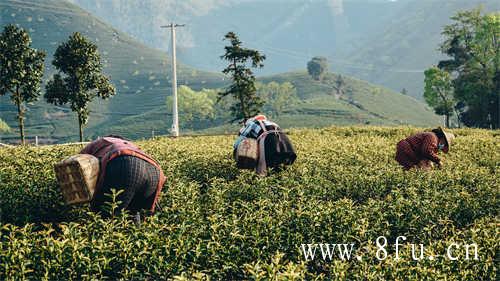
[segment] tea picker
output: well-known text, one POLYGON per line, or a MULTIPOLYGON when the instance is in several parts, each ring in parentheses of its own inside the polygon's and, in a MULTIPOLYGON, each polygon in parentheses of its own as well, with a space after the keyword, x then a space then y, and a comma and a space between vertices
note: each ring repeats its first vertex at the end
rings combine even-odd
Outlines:
MULTIPOLYGON (((166 179, 160 166, 153 158, 145 153, 133 143, 118 136, 108 136, 96 140, 87 145, 79 154, 71 156, 54 166, 57 179, 61 187, 62 193, 66 204, 78 204, 90 202, 91 209, 106 215, 103 208, 110 199, 108 195, 112 189, 123 190, 117 197, 118 205, 118 212, 125 209, 134 214, 144 210, 154 214, 161 191, 166 179)), ((137 223, 141 220, 136 215, 133 220, 137 223)))
POLYGON ((244 125, 240 130, 239 135, 233 146, 233 153, 238 169, 255 169, 258 175, 267 175, 267 167, 278 170, 285 165, 291 165, 296 159, 296 154, 292 144, 287 136, 276 123, 270 121, 263 115, 258 115, 245 121, 244 125))
POLYGON ((404 170, 409 170, 413 168, 425 170, 431 170, 434 162, 440 169, 442 165, 442 160, 438 156, 438 151, 443 151, 444 153, 448 153, 450 147, 455 137, 452 133, 445 132, 443 128, 439 127, 429 132, 421 132, 406 138, 398 142, 395 160, 402 166, 404 170))

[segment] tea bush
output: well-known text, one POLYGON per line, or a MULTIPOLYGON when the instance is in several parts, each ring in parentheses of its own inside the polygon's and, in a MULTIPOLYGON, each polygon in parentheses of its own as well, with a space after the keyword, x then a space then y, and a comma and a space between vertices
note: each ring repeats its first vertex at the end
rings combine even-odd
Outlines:
POLYGON ((177 139, 162 138, 137 142, 143 149, 158 159, 168 179, 161 200, 163 210, 137 227, 125 215, 106 220, 89 212, 86 207, 66 207, 63 203, 52 168, 53 163, 80 150, 81 146, 64 146, 9 148, 0 149, 0 279, 15 280, 21 279, 146 280, 166 279, 189 280, 249 279, 298 280, 308 279, 393 280, 423 279, 470 280, 496 280, 499 246, 499 201, 500 189, 498 173, 500 158, 499 131, 463 129, 453 131, 458 137, 449 154, 444 155, 444 169, 427 172, 403 172, 393 159, 397 141, 414 132, 416 128, 336 127, 318 130, 294 130, 289 133, 298 153, 298 161, 285 171, 262 178, 249 171, 237 171, 231 157, 233 137, 185 137, 177 139), (345 261, 339 259, 306 261, 301 250, 301 243, 355 243, 355 252, 364 259, 345 261), (425 254, 441 255, 432 260, 413 261, 408 245, 400 250, 401 259, 396 260, 394 246, 387 246, 388 258, 381 261, 376 258, 376 238, 384 235, 392 245, 397 236, 405 235, 408 243, 425 244, 425 254), (478 244, 479 260, 450 260, 442 257, 451 243, 478 244))

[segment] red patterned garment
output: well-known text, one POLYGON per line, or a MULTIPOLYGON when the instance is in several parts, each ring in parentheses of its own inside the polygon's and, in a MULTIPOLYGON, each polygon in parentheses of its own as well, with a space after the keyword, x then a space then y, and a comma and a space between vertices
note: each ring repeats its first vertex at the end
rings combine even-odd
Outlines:
POLYGON ((397 145, 397 150, 395 159, 398 163, 402 165, 405 170, 408 170, 416 166, 418 166, 421 161, 431 161, 439 165, 440 165, 440 159, 437 154, 438 150, 438 146, 439 140, 435 133, 431 132, 422 132, 409 137, 405 139, 400 141, 397 145))
POLYGON ((166 179, 160 166, 153 158, 144 153, 141 149, 131 142, 120 138, 110 137, 103 137, 92 142, 82 149, 80 153, 83 154, 90 154, 100 159, 100 171, 96 188, 96 194, 102 186, 105 180, 106 170, 107 164, 112 160, 120 156, 131 156, 139 158, 149 163, 158 169, 159 173, 159 180, 154 199, 154 201, 151 206, 151 211, 154 212, 160 194, 166 179))

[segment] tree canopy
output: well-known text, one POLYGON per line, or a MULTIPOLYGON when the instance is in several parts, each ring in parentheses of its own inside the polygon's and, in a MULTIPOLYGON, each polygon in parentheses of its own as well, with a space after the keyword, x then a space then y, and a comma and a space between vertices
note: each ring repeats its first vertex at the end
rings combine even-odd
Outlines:
POLYGON ((328 71, 328 62, 326 58, 317 56, 310 59, 312 60, 307 63, 307 69, 310 76, 314 79, 320 82, 328 71))
POLYGON ((462 106, 461 120, 468 126, 499 128, 500 124, 499 114, 500 84, 500 11, 483 15, 480 7, 469 11, 458 12, 452 19, 453 23, 444 27, 443 34, 445 38, 439 49, 450 58, 439 61, 438 67, 451 74, 455 98, 462 106))
POLYGON ((115 94, 115 88, 110 82, 109 78, 102 73, 102 67, 98 50, 96 45, 91 42, 78 32, 70 36, 68 41, 61 44, 56 50, 52 64, 56 67, 59 73, 54 75, 51 80, 47 83, 45 98, 47 102, 58 105, 69 104, 72 111, 76 112, 78 116, 80 142, 83 141, 83 126, 87 124, 90 112, 89 108, 89 103, 97 97, 103 99, 107 99, 115 94))
POLYGON ((0 96, 10 93, 12 102, 16 105, 18 114, 17 115, 20 133, 21 143, 25 144, 24 121, 27 104, 38 100, 41 93, 40 86, 44 71, 44 65, 45 53, 31 47, 31 39, 29 35, 25 30, 14 25, 8 25, 4 27, 3 31, 0 35, 0 96))
POLYGON ((242 43, 234 32, 228 32, 225 36, 225 40, 228 40, 230 44, 225 47, 225 54, 220 58, 230 63, 222 72, 227 75, 231 75, 233 83, 223 92, 219 93, 219 100, 230 95, 234 98, 235 102, 231 108, 231 111, 235 120, 247 119, 259 113, 264 103, 262 99, 257 94, 255 83, 255 77, 251 68, 261 68, 266 57, 256 50, 246 48, 242 47, 242 43), (250 63, 250 67, 246 64, 250 63))
MULTIPOLYGON (((180 121, 185 125, 191 126, 190 125, 194 120, 211 119, 215 117, 215 106, 214 108, 215 101, 212 97, 216 91, 212 90, 204 89, 200 91, 195 91, 187 86, 183 85, 178 88, 178 97, 179 115, 180 121)), ((170 112, 172 110, 173 98, 172 96, 167 96, 167 108, 170 112)))
POLYGON ((427 103, 434 109, 436 114, 443 115, 445 116, 446 127, 450 127, 450 116, 452 115, 456 102, 453 93, 453 89, 451 77, 449 73, 440 69, 436 67, 432 67, 424 72, 425 78, 425 83, 424 98, 427 103))
POLYGON ((260 96, 267 101, 264 107, 264 112, 271 115, 278 116, 285 112, 286 109, 292 106, 298 102, 297 91, 291 82, 278 83, 274 81, 266 84, 261 83, 257 83, 257 91, 260 96))

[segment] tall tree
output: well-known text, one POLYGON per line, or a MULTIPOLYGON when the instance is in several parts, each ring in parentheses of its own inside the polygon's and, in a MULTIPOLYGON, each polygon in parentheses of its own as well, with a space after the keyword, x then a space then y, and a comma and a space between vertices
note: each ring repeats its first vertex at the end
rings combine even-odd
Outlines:
POLYGON ((317 56, 318 57, 313 57, 307 64, 307 69, 310 76, 314 79, 318 81, 321 81, 327 72, 328 70, 328 62, 326 58, 317 56))
POLYGON ((246 66, 249 61, 252 68, 262 68, 265 55, 261 55, 259 51, 242 47, 242 43, 234 32, 228 32, 225 36, 225 40, 229 40, 230 45, 225 46, 225 54, 221 56, 221 59, 228 61, 229 65, 222 71, 224 74, 232 76, 233 83, 223 92, 219 93, 219 100, 229 95, 233 96, 236 102, 231 108, 234 117, 233 121, 241 119, 247 119, 259 113, 264 103, 260 97, 256 94, 255 77, 250 67, 246 66))
POLYGON ((424 98, 427 103, 434 109, 436 114, 442 115, 446 116, 445 117, 446 128, 450 126, 450 117, 452 114, 456 104, 453 94, 453 89, 451 77, 449 73, 440 69, 436 67, 431 67, 424 72, 425 78, 425 83, 424 98))
POLYGON ((60 105, 69 103, 72 110, 77 113, 78 119, 80 141, 83 141, 83 126, 87 124, 90 111, 88 107, 90 102, 95 98, 107 99, 115 94, 115 89, 106 76, 102 72, 102 66, 99 53, 96 45, 89 41, 80 33, 76 32, 70 36, 68 41, 61 44, 56 50, 52 64, 56 67, 59 73, 54 75, 51 80, 47 83, 46 88, 45 99, 50 103, 60 105))
POLYGON ((21 143, 25 145, 25 140, 24 123, 27 104, 38 100, 40 93, 40 86, 44 68, 45 53, 31 47, 31 39, 29 35, 25 30, 14 25, 8 25, 4 27, 3 31, 0 35, 0 96, 10 93, 12 102, 16 105, 18 114, 17 115, 20 133, 21 143))
POLYGON ((451 73, 453 78, 453 84, 456 99, 463 104, 462 120, 466 125, 471 126, 500 128, 499 110, 500 102, 500 11, 483 15, 481 9, 477 8, 469 11, 458 12, 452 19, 453 23, 444 27, 443 33, 445 40, 441 45, 441 51, 451 58, 439 62, 438 67, 451 73))

